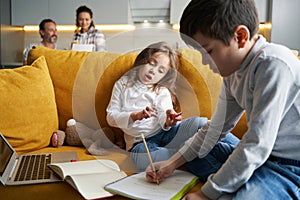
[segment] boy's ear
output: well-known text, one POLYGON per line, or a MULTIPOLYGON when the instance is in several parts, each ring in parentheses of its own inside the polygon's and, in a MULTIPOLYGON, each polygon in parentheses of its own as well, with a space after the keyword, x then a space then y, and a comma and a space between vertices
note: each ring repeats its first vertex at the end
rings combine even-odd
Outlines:
POLYGON ((237 27, 235 33, 235 38, 238 43, 239 47, 240 48, 244 48, 244 47, 246 43, 249 39, 249 33, 250 35, 248 28, 246 26, 242 25, 241 25, 237 27))

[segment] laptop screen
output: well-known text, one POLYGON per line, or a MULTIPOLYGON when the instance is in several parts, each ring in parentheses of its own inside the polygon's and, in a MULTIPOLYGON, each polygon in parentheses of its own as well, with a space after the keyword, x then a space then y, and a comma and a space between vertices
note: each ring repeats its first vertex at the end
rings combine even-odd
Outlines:
POLYGON ((72 44, 72 50, 77 51, 83 51, 92 52, 94 49, 94 44, 72 44))
POLYGON ((2 134, 0 134, 0 176, 2 176, 4 172, 6 167, 8 164, 10 159, 14 152, 10 147, 5 141, 2 134))

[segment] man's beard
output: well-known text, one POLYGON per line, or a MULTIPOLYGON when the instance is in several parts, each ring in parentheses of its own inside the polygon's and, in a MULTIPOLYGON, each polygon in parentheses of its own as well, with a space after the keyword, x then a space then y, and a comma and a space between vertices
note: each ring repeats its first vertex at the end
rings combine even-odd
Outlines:
POLYGON ((47 42, 52 43, 56 43, 57 41, 57 35, 52 35, 51 37, 47 39, 47 42))

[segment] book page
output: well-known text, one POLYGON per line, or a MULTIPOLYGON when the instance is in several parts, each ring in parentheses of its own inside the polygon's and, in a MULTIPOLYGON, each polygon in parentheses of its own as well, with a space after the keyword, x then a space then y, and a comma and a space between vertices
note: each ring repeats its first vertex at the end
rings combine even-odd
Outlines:
POLYGON ((112 172, 97 174, 80 174, 69 176, 67 176, 65 180, 76 189, 77 189, 82 196, 86 199, 93 199, 107 197, 114 195, 104 189, 104 186, 107 184, 115 181, 125 177, 127 175, 123 172, 119 172, 115 171, 116 172, 112 172))
POLYGON ((154 183, 148 183, 145 177, 145 172, 139 173, 125 178, 105 186, 105 189, 113 193, 121 195, 132 198, 143 199, 161 199, 159 200, 168 199, 179 199, 192 187, 198 182, 198 178, 192 174, 188 172, 177 170, 175 170, 173 175, 164 180, 163 182, 158 185, 154 183))
POLYGON ((120 169, 118 165, 113 161, 109 160, 89 160, 85 161, 70 162, 62 163, 53 163, 48 166, 62 177, 66 177, 68 175, 80 174, 95 173, 101 173, 115 171, 120 171, 120 169))

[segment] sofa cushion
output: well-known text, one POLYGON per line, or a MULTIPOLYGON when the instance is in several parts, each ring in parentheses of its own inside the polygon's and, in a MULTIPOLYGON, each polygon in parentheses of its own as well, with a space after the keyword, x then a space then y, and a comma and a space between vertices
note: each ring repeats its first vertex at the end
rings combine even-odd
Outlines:
MULTIPOLYGON (((29 53, 27 63, 31 63, 40 56, 45 56, 53 83, 57 104, 59 120, 59 129, 65 130, 67 121, 72 118, 74 118, 91 128, 98 129, 100 126, 97 118, 95 102, 95 98, 98 81, 106 67, 120 55, 119 53, 97 52, 83 52, 68 50, 56 50, 44 47, 36 46, 29 53)), ((103 90, 109 94, 109 90, 105 88, 103 90)), ((122 63, 120 63, 120 68, 122 67, 122 63)), ((106 115, 106 112, 101 114, 106 115)))
POLYGON ((97 83, 96 98, 96 103, 97 117, 102 128, 103 127, 107 127, 109 126, 106 120, 106 109, 110 101, 112 91, 114 84, 121 76, 132 68, 134 61, 137 55, 138 54, 130 53, 132 54, 127 54, 121 55, 117 58, 108 66, 107 67, 100 78, 98 84, 97 83), (105 115, 102 114, 105 113, 105 115))
POLYGON ((27 63, 32 63, 36 59, 41 56, 45 56, 51 78, 53 83, 57 105, 58 112, 59 118, 59 127, 64 130, 66 126, 66 121, 72 117, 72 95, 73 87, 75 80, 77 72, 84 61, 88 54, 86 52, 82 52, 78 53, 74 51, 55 50, 45 47, 35 46, 29 53, 27 63))
POLYGON ((0 98, 0 130, 15 149, 19 152, 26 152, 42 148, 48 146, 52 132, 58 128, 58 120, 56 104, 53 86, 49 73, 46 62, 44 57, 39 57, 33 62, 31 66, 25 66, 13 69, 6 69, 0 70, 0 89, 2 98, 0 98))

